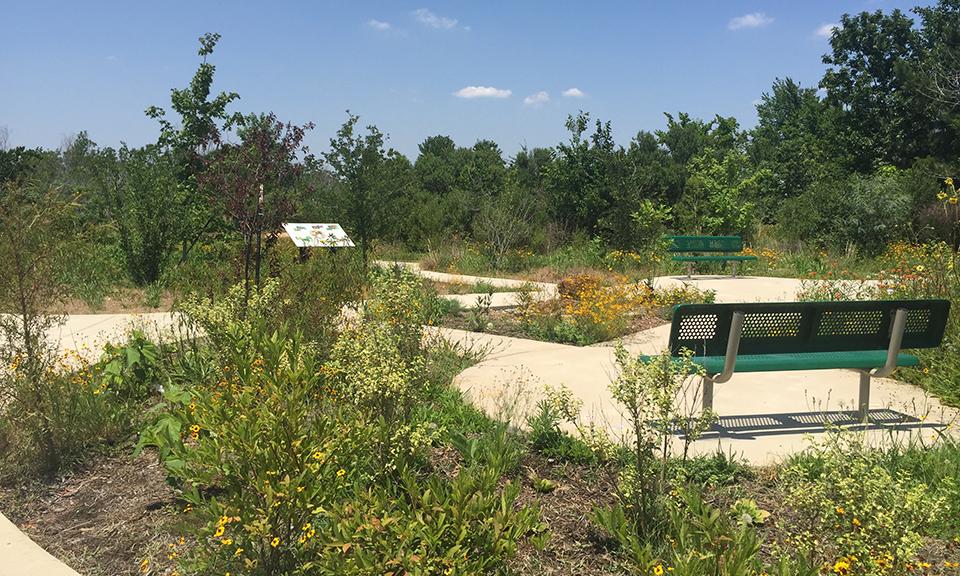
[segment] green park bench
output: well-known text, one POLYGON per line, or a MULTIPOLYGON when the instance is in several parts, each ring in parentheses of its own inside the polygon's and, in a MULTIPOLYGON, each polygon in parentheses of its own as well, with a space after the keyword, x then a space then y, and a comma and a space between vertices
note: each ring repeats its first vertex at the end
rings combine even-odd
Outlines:
POLYGON ((668 252, 676 254, 672 257, 673 261, 687 263, 687 273, 688 279, 692 274, 693 264, 697 262, 733 262, 732 276, 736 278, 739 262, 758 260, 756 256, 739 254, 743 249, 743 242, 741 237, 737 236, 667 236, 666 239, 670 242, 668 252))
POLYGON ((671 356, 679 356, 683 350, 692 351, 694 363, 703 368, 702 401, 704 412, 713 410, 713 384, 727 382, 737 372, 794 371, 828 369, 851 369, 860 372, 858 415, 862 421, 868 417, 871 377, 886 377, 899 366, 915 366, 920 361, 911 354, 902 353, 901 349, 936 348, 942 341, 950 306, 948 300, 893 300, 875 301, 695 304, 679 305, 674 310, 669 345, 671 356))

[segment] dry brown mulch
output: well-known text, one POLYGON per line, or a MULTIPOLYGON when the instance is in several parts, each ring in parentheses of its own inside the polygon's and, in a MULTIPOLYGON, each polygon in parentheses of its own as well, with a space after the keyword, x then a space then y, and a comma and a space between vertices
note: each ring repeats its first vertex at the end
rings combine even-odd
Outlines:
POLYGON ((518 574, 557 575, 576 575, 591 576, 623 573, 617 569, 619 562, 604 544, 605 538, 589 519, 595 508, 612 505, 615 491, 616 474, 606 468, 554 462, 537 454, 530 453, 524 456, 522 466, 527 477, 518 501, 521 506, 539 506, 542 520, 549 527, 550 537, 543 549, 538 549, 529 541, 522 543, 516 558, 511 561, 511 567, 518 574), (530 480, 534 477, 545 478, 557 483, 557 488, 549 493, 536 492, 530 480))
POLYGON ((142 574, 140 565, 144 558, 151 558, 148 573, 163 574, 171 564, 167 559, 167 546, 176 539, 173 490, 165 483, 165 471, 153 451, 147 451, 135 458, 125 451, 98 459, 86 468, 48 483, 0 488, 0 509, 24 532, 46 550, 86 576, 113 576, 142 574))

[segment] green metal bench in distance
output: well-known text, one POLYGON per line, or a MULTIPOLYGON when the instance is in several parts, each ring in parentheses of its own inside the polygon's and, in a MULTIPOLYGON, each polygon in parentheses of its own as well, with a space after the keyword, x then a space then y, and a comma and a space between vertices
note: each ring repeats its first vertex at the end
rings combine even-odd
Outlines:
POLYGON ((678 254, 672 257, 672 261, 687 262, 687 277, 691 277, 694 262, 733 262, 733 277, 737 277, 737 268, 740 262, 757 260, 757 256, 739 254, 744 249, 742 238, 738 236, 669 236, 665 238, 671 242, 667 252, 678 254))
POLYGON ((938 347, 942 341, 950 306, 948 300, 901 300, 886 301, 751 303, 678 305, 674 311, 669 344, 671 355, 679 356, 684 348, 693 352, 693 361, 705 370, 702 386, 702 403, 704 411, 713 410, 713 384, 726 382, 737 372, 790 371, 828 369, 851 369, 860 372, 858 414, 862 420, 868 416, 871 377, 886 377, 899 366, 914 366, 919 363, 916 357, 900 350, 938 347))

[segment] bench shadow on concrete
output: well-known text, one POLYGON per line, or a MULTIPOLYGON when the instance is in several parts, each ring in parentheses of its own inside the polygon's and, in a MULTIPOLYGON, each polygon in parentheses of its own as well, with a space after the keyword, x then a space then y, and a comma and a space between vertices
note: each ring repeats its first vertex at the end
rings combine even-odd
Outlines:
POLYGON ((700 440, 717 438, 748 439, 765 436, 773 436, 821 433, 837 427, 860 430, 891 430, 896 431, 929 428, 945 428, 944 424, 931 422, 891 409, 875 409, 869 411, 869 423, 862 423, 855 411, 822 411, 722 416, 699 438, 700 440))

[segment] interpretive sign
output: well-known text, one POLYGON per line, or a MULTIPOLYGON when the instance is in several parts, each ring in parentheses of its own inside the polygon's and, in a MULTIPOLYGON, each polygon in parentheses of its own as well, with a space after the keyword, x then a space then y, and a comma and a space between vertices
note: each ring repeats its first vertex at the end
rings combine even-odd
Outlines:
POLYGON ((329 248, 346 247, 353 247, 354 243, 347 235, 341 226, 336 223, 285 223, 283 226, 287 234, 297 247, 303 248, 314 247, 325 247, 329 248))

